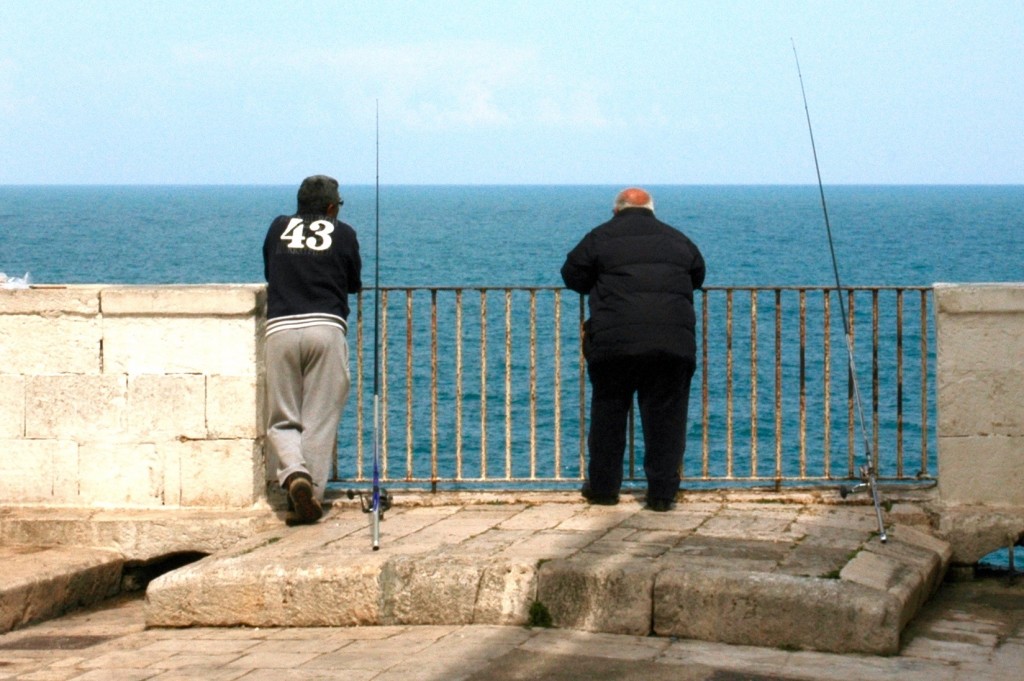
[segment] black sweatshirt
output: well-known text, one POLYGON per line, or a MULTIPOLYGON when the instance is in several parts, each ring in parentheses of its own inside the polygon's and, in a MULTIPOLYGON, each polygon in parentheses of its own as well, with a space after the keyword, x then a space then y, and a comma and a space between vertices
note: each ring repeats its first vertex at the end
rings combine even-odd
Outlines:
POLYGON ((312 325, 327 324, 339 326, 344 330, 350 310, 347 295, 361 291, 361 262, 357 237, 353 228, 346 223, 321 215, 297 215, 293 216, 278 216, 269 227, 263 247, 264 272, 268 287, 267 334, 286 328, 299 328, 312 325))

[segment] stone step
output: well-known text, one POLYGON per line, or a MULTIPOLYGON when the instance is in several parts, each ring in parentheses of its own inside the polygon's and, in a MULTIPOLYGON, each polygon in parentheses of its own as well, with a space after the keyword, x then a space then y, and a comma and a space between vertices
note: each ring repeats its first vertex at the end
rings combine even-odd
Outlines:
POLYGON ((382 524, 381 550, 371 552, 366 516, 339 504, 316 526, 274 529, 152 581, 147 592, 147 626, 328 626, 442 624, 550 625, 592 632, 683 637, 729 643, 850 653, 896 654, 902 629, 941 582, 951 555, 950 546, 920 526, 892 524, 887 544, 879 542, 872 509, 855 505, 681 503, 669 513, 653 513, 628 500, 615 507, 591 507, 577 502, 493 506, 395 507, 382 524))
POLYGON ((120 553, 113 551, 75 547, 45 547, 7 544, 0 547, 0 633, 57 616, 75 608, 93 604, 116 594, 120 589, 124 561, 120 553))
POLYGON ((123 509, 89 509, 38 507, 0 508, 0 545, 51 547, 63 546, 97 547, 114 551, 125 557, 126 561, 138 564, 150 563, 177 553, 213 553, 234 546, 241 537, 249 536, 273 526, 277 520, 264 508, 252 508, 244 511, 123 509))

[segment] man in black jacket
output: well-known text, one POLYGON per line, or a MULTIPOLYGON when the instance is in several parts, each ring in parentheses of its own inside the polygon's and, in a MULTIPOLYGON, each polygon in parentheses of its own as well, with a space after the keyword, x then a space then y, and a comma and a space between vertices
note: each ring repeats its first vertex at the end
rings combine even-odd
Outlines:
POLYGON ((348 294, 361 290, 361 264, 358 240, 352 227, 336 219, 342 202, 335 179, 320 175, 306 178, 297 193, 297 214, 278 216, 269 227, 263 246, 264 269, 268 287, 266 339, 267 449, 271 460, 275 462, 278 480, 289 496, 288 524, 314 523, 322 516, 322 504, 326 483, 336 451, 338 424, 351 387, 347 340, 348 294))
POLYGON ((685 447, 690 384, 695 368, 696 344, 693 292, 704 284, 705 264, 698 247, 681 232, 655 218, 651 194, 640 188, 626 188, 616 196, 612 219, 590 231, 568 255, 560 273, 569 289, 589 295, 589 317, 584 326, 584 348, 592 389, 588 477, 581 493, 591 503, 610 505, 619 502, 628 415, 635 394, 638 400, 645 447, 644 466, 648 484, 647 506, 654 511, 670 510, 680 486, 679 472, 685 447))

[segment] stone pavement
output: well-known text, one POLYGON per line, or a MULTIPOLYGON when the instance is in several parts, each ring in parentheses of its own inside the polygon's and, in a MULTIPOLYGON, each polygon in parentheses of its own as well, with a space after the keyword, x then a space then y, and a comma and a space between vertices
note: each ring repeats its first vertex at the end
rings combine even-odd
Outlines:
POLYGON ((950 545, 931 534, 927 515, 913 504, 896 502, 887 514, 888 543, 879 542, 873 507, 864 503, 831 504, 813 496, 688 492, 670 513, 653 513, 632 496, 613 507, 585 505, 575 493, 469 503, 468 497, 403 496, 382 522, 381 550, 371 552, 367 518, 353 503, 336 503, 324 520, 313 526, 289 528, 280 523, 234 546, 153 580, 147 591, 146 620, 150 626, 249 626, 272 627, 444 625, 522 625, 549 620, 555 627, 597 633, 670 637, 790 649, 891 654, 899 649, 901 632, 942 581, 951 556, 950 545))
POLYGON ((0 545, 0 633, 34 622, 59 616, 71 608, 94 604, 120 592, 123 572, 123 558, 115 551, 78 547, 64 548, 21 545, 0 545))
POLYGON ((648 681, 654 677, 689 681, 894 681, 979 681, 1020 678, 1024 663, 1024 580, 1012 585, 1004 578, 944 584, 908 628, 898 655, 886 657, 858 654, 845 655, 742 646, 665 637, 634 636, 515 626, 474 625, 374 626, 323 628, 145 628, 143 600, 122 596, 90 609, 0 635, 0 678, 43 681, 150 680, 295 680, 348 679, 355 681, 583 681, 648 681))
POLYGON ((1024 588, 1002 582, 940 583, 949 563, 949 545, 934 536, 926 495, 887 493, 886 520, 890 541, 880 544, 871 505, 823 492, 785 493, 689 492, 670 513, 652 513, 629 495, 616 507, 586 506, 575 493, 401 494, 382 524, 381 550, 371 552, 367 516, 341 497, 316 526, 289 528, 268 512, 256 510, 242 519, 142 517, 135 526, 129 518, 107 513, 84 519, 8 510, 0 522, 0 612, 16 629, 0 635, 0 678, 49 679, 472 679, 646 679, 670 669, 671 678, 716 681, 786 679, 962 679, 1017 678, 1024 663, 1024 588), (128 555, 151 556, 160 542, 179 552, 191 536, 215 546, 208 557, 162 575, 150 583, 145 598, 123 596, 54 620, 62 611, 106 598, 136 575, 128 555), (117 540, 90 543, 101 548, 18 546, 10 542, 53 528, 60 537, 92 534, 117 540), (228 542, 224 529, 239 530, 228 542))

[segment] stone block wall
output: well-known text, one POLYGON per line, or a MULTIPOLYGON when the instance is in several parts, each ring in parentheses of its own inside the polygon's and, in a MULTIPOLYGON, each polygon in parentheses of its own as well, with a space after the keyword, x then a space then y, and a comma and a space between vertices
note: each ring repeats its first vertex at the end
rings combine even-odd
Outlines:
MULTIPOLYGON (((262 334, 265 315, 265 287, 259 285, 142 286, 71 285, 0 291, 0 505, 95 507, 241 509, 266 502, 267 477, 263 446, 262 334)), ((937 390, 940 499, 948 505, 1024 509, 1024 289, 1024 284, 937 285, 935 289, 937 329, 937 390)))
POLYGON ((987 507, 1024 508, 1024 284, 988 284, 958 285, 936 284, 935 290, 937 338, 938 482, 941 501, 954 505, 979 505, 987 507))
POLYGON ((0 291, 0 505, 26 505, 127 508, 247 508, 265 501, 266 479, 262 437, 262 328, 265 316, 265 290, 262 285, 142 286, 71 285, 0 291))

